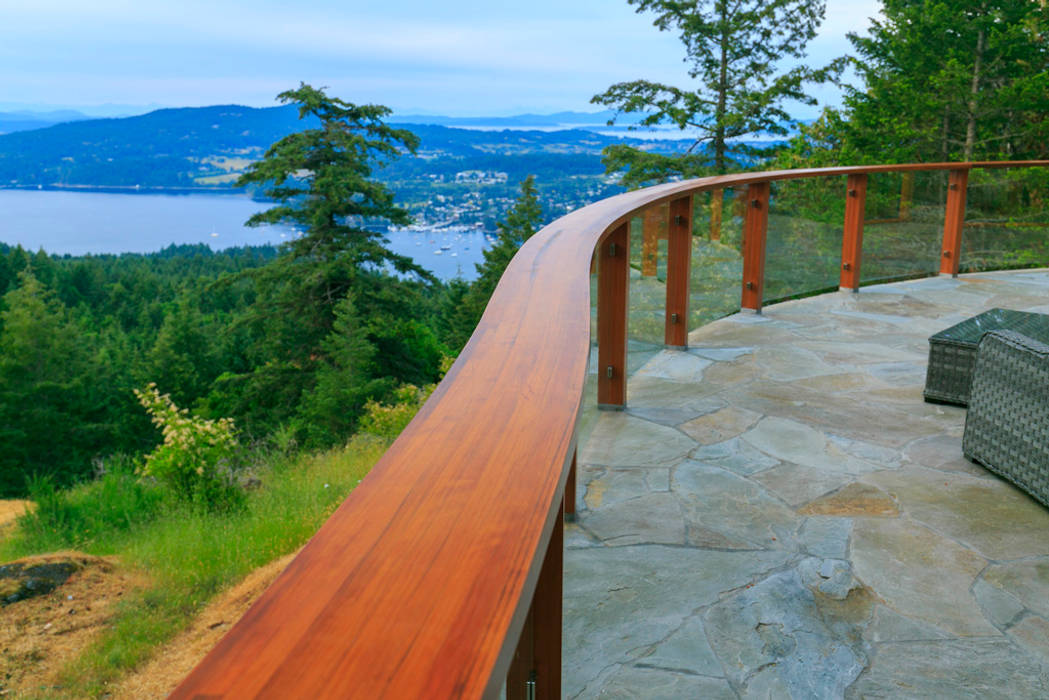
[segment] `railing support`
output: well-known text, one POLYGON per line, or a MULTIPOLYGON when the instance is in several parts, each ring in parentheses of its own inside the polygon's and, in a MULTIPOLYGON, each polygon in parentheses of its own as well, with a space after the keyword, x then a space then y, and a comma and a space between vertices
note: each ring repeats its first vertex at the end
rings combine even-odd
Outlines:
POLYGON ((865 207, 868 177, 865 173, 847 176, 846 193, 846 202, 842 249, 842 265, 839 290, 855 292, 859 290, 865 207))
POLYGON ((624 223, 612 232, 598 247, 598 383, 598 408, 621 410, 626 403, 626 367, 629 241, 629 223, 624 223))
POLYGON ((742 310, 760 313, 762 306, 768 214, 769 190, 769 181, 749 184, 744 201, 745 209, 743 239, 743 267, 742 310))
POLYGON ((686 196, 672 201, 669 206, 666 292, 665 345, 669 348, 686 349, 688 341, 690 267, 692 240, 692 196, 686 196))
POLYGON ((577 475, 577 450, 573 454, 572 461, 566 483, 564 494, 564 506, 565 520, 573 523, 576 519, 576 497, 577 475))
POLYGON ((506 700, 561 700, 562 621, 564 532, 563 528, 564 502, 562 502, 544 559, 530 609, 507 677, 506 700))
POLYGON ((656 205, 645 210, 642 218, 641 277, 656 277, 658 273, 658 260, 660 231, 665 223, 666 209, 661 205, 656 205))
POLYGON ((710 190, 710 235, 709 239, 712 241, 720 241, 721 235, 722 214, 723 210, 724 190, 721 188, 710 190))
POLYGON ((949 171, 948 189, 944 225, 944 231, 942 251, 940 265, 940 274, 956 277, 959 270, 962 234, 964 221, 967 192, 968 169, 957 169, 949 171))

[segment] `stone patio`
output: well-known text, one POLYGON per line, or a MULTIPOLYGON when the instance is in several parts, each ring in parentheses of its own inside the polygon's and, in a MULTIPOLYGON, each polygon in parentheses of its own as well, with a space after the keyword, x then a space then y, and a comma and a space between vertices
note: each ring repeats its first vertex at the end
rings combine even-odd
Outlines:
POLYGON ((578 521, 566 530, 564 690, 569 698, 1049 698, 1049 510, 961 455, 965 409, 922 402, 929 335, 994 306, 1049 313, 1049 270, 936 278, 865 288, 858 294, 837 293, 771 306, 761 315, 733 315, 692 332, 688 352, 661 351, 650 358, 630 380, 626 412, 601 412, 580 449, 578 521))

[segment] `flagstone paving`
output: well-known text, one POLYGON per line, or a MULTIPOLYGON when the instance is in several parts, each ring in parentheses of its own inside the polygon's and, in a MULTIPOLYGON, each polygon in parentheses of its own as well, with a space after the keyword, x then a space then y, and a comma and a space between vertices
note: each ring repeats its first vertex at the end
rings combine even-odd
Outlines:
POLYGON ((580 448, 578 520, 566 529, 564 693, 575 698, 1049 698, 1049 510, 961 455, 965 409, 922 402, 929 335, 995 306, 1049 313, 1049 270, 975 274, 867 287, 857 294, 837 293, 774 305, 759 315, 734 315, 692 332, 689 351, 634 352, 638 366, 629 383, 626 411, 598 414, 580 448))

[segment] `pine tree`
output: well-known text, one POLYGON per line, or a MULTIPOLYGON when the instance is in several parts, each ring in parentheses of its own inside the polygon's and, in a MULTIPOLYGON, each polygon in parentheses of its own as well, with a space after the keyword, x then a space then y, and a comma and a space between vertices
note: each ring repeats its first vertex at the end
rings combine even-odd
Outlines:
POLYGON ((846 97, 848 146, 862 153, 879 153, 879 161, 934 161, 1045 157, 1047 150, 1049 99, 1049 10, 1044 3, 1027 0, 884 0, 882 18, 873 21, 868 36, 848 35, 860 57, 853 62, 864 83, 862 88, 852 90, 846 97))
POLYGON ((623 145, 607 147, 604 159, 609 172, 624 170, 623 182, 630 187, 675 176, 692 177, 711 172, 722 173, 741 164, 739 158, 755 151, 733 140, 758 133, 784 135, 792 119, 783 106, 787 100, 812 105, 816 102, 806 91, 806 84, 828 80, 838 72, 841 61, 818 71, 802 66, 779 72, 776 67, 785 60, 803 58, 806 44, 812 38, 824 15, 825 3, 821 0, 627 0, 641 12, 652 11, 656 16, 654 24, 661 31, 677 30, 685 49, 689 74, 697 83, 690 89, 644 80, 617 83, 591 101, 615 109, 620 113, 640 113, 644 116, 640 123, 647 126, 665 124, 700 132, 687 154, 676 156, 654 154, 623 145))
POLYGON ((84 336, 52 292, 44 287, 28 269, 19 274, 19 286, 4 294, 0 325, 0 442, 4 447, 0 452, 0 495, 17 495, 24 492, 26 481, 33 474, 51 474, 60 483, 67 484, 90 472, 91 458, 105 439, 98 423, 98 410, 88 389, 91 373, 89 349, 84 336))

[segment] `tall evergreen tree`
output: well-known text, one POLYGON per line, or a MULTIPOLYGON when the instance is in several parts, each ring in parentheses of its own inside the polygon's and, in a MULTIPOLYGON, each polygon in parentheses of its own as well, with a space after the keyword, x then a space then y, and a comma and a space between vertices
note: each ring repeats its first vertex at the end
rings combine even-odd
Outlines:
POLYGON ((55 476, 61 483, 68 483, 91 471, 90 458, 104 441, 98 422, 97 410, 89 393, 90 355, 85 339, 55 295, 41 284, 31 272, 27 270, 19 274, 19 286, 3 295, 3 310, 0 316, 0 426, 0 495, 16 495, 23 492, 27 478, 34 474, 55 476))
POLYGON ((847 146, 859 153, 878 153, 878 160, 934 161, 1045 157, 1049 132, 1049 10, 1044 2, 1023 0, 883 0, 882 19, 873 20, 868 36, 848 35, 860 57, 853 62, 864 84, 845 97, 849 117, 847 146))
POLYGON ((604 156, 608 171, 625 170, 624 183, 631 187, 676 176, 689 177, 710 172, 722 173, 740 164, 738 158, 754 150, 733 141, 741 137, 762 133, 783 135, 792 119, 783 106, 788 100, 812 105, 816 102, 806 91, 806 84, 827 79, 836 73, 839 63, 817 71, 803 66, 777 71, 780 62, 805 57, 804 49, 824 17, 825 3, 819 0, 627 0, 641 12, 655 12, 655 26, 662 31, 677 30, 685 49, 689 74, 697 83, 687 89, 645 80, 617 83, 591 100, 622 113, 643 113, 642 125, 666 124, 700 132, 688 153, 680 156, 653 154, 622 145, 608 146, 604 156))
MULTIPOLYGON (((304 84, 278 95, 281 101, 295 104, 308 128, 279 140, 238 180, 239 185, 258 185, 277 205, 250 218, 247 225, 287 223, 301 230, 274 262, 251 272, 258 294, 249 318, 255 341, 249 353, 254 368, 246 374, 224 376, 211 402, 214 409, 248 417, 247 425, 259 431, 302 418, 296 407, 308 396, 313 420, 320 405, 332 407, 332 392, 318 385, 321 375, 330 376, 332 368, 344 368, 339 354, 347 347, 372 347, 375 361, 338 375, 361 386, 344 388, 343 397, 372 398, 359 388, 392 386, 398 381, 424 383, 437 378, 441 353, 434 335, 425 325, 433 276, 407 257, 390 252, 380 226, 409 223, 409 213, 394 204, 393 192, 372 178, 375 168, 418 147, 418 138, 410 131, 389 127, 383 120, 391 110, 377 105, 357 105, 326 95, 324 91, 304 84), (374 383, 370 380, 388 376, 395 381, 374 383), (337 326, 340 307, 348 317, 337 326), (339 305, 352 297, 349 308, 339 305)), ((335 407, 343 418, 355 416, 357 405, 335 407)), ((330 430, 305 431, 338 439, 330 430)), ((335 420, 325 424, 353 425, 335 420)))

